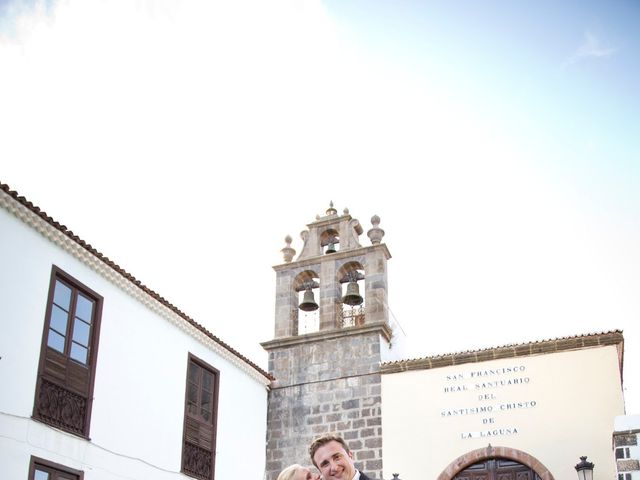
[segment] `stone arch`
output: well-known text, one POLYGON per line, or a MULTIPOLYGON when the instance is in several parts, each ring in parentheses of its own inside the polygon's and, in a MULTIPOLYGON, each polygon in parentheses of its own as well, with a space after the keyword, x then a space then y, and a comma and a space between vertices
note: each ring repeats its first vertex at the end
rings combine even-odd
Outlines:
POLYGON ((452 480, 459 472, 476 463, 493 458, 504 458, 516 461, 531 468, 542 480, 555 480, 550 471, 538 460, 525 452, 513 448, 498 446, 494 447, 489 444, 487 447, 474 450, 467 453, 459 457, 449 464, 437 478, 437 480, 452 480))
POLYGON ((345 276, 349 273, 353 271, 360 271, 365 272, 365 267, 359 261, 355 260, 348 260, 341 265, 337 270, 336 275, 336 279, 338 283, 345 282, 345 276))
POLYGON ((296 275, 293 281, 293 287, 294 291, 298 292, 304 290, 306 286, 310 286, 312 288, 318 288, 319 284, 319 276, 314 270, 308 269, 303 271, 302 271, 296 275))
POLYGON ((333 228, 328 228, 321 232, 319 239, 320 239, 320 247, 323 252, 329 243, 335 243, 334 247, 338 250, 342 249, 342 246, 339 232, 333 228))

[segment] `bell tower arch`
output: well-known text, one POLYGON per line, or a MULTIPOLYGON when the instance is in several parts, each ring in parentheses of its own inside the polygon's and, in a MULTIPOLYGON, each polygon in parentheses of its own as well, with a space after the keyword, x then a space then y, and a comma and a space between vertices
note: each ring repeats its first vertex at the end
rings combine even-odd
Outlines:
POLYGON ((346 440, 354 454, 356 466, 373 478, 382 479, 381 383, 380 364, 384 354, 392 348, 394 333, 389 320, 387 277, 387 262, 391 257, 387 246, 381 242, 385 232, 379 227, 380 217, 372 217, 372 226, 367 232, 371 245, 361 245, 360 238, 364 231, 359 221, 351 216, 346 208, 340 216, 331 203, 324 216, 319 216, 300 234, 303 244, 298 257, 288 235, 283 250, 284 263, 273 267, 276 273, 276 300, 274 338, 261 344, 269 354, 269 371, 275 378, 269 393, 267 436, 267 479, 274 480, 282 469, 290 464, 309 462, 308 446, 315 437, 327 433, 339 434, 346 440), (311 315, 317 315, 315 330, 300 327, 311 315))

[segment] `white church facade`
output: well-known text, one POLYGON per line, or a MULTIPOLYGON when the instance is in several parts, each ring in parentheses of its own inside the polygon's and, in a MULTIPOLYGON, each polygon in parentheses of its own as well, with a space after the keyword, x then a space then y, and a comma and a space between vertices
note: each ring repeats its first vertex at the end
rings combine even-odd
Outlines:
MULTIPOLYGON (((585 455, 596 467, 595 479, 615 479, 621 465, 630 469, 634 465, 614 460, 612 437, 615 419, 625 414, 622 389, 623 343, 622 331, 593 334, 415 359, 403 359, 401 330, 395 327, 387 309, 387 263, 392 254, 381 241, 384 234, 375 215, 367 233, 372 245, 362 245, 359 238, 365 228, 345 210, 341 215, 331 205, 324 216, 318 216, 301 235, 305 245, 297 258, 287 237, 283 264, 274 267, 277 279, 274 339, 262 344, 269 351, 270 372, 276 378, 269 393, 267 475, 274 480, 280 468, 304 456, 304 448, 316 434, 338 433, 346 439, 359 468, 372 478, 390 479, 399 473, 401 480, 554 480, 575 478, 575 467, 585 455), (310 310, 316 317, 316 332, 301 328, 301 318, 307 324, 310 310)), ((621 440, 631 443, 637 439, 627 435, 621 440)), ((620 451, 634 453, 633 447, 620 451)), ((622 476, 617 480, 636 480, 622 476)))
POLYGON ((615 478, 616 466, 612 450, 612 428, 615 418, 624 412, 621 381, 623 338, 621 332, 615 331, 420 359, 387 363, 382 366, 382 391, 385 411, 382 422, 386 469, 402 471, 405 478, 431 478, 441 480, 477 478, 494 473, 504 479, 551 479, 575 478, 575 466, 583 455, 597 466, 596 478, 615 478))

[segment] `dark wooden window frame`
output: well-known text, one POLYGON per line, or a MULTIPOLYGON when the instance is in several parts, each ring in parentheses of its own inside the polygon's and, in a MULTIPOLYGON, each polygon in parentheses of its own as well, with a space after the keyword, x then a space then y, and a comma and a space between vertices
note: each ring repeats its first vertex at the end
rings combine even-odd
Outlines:
POLYGON ((617 460, 622 460, 631 458, 630 455, 630 450, 628 446, 624 446, 620 447, 616 447, 615 454, 616 461, 617 460))
POLYGON ((37 457, 31 456, 29 471, 29 480, 34 480, 36 467, 40 466, 50 470, 55 470, 56 473, 60 473, 68 475, 75 476, 77 480, 84 480, 84 472, 77 470, 37 457))
POLYGON ((194 478, 212 480, 215 478, 215 465, 216 447, 219 386, 220 374, 219 370, 189 352, 185 378, 185 392, 184 409, 183 432, 182 444, 181 467, 181 472, 194 478), (210 456, 211 464, 211 472, 209 477, 198 475, 188 470, 185 466, 187 459, 187 450, 188 446, 187 439, 188 417, 189 372, 189 368, 192 363, 207 371, 213 375, 213 384, 212 429, 211 443, 212 447, 210 456))
MULTIPOLYGON (((89 440, 90 423, 93 399, 95 376, 99 342, 100 325, 101 321, 103 304, 103 297, 55 265, 52 265, 48 297, 43 329, 42 339, 33 413, 32 417, 37 420, 89 440), (89 297, 95 302, 89 344, 89 349, 86 367, 88 371, 88 380, 84 418, 81 429, 70 429, 43 416, 39 410, 39 401, 42 391, 45 382, 63 391, 66 391, 71 398, 78 392, 73 392, 63 385, 59 385, 45 374, 45 366, 47 359, 47 351, 55 350, 48 346, 48 337, 56 282, 57 278, 85 296, 89 297)), ((78 365, 82 365, 64 354, 55 353, 60 357, 67 358, 67 362, 74 362, 78 365)))

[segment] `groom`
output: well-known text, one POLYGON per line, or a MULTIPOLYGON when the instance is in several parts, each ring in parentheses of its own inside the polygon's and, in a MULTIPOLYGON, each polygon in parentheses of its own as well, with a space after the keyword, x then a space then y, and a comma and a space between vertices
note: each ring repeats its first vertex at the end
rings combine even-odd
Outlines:
POLYGON ((363 473, 357 470, 354 465, 353 456, 346 443, 341 437, 332 435, 325 435, 313 441, 309 448, 309 452, 313 463, 321 472, 323 480, 372 480, 363 473))

